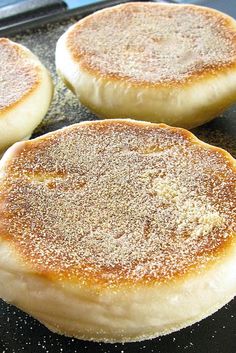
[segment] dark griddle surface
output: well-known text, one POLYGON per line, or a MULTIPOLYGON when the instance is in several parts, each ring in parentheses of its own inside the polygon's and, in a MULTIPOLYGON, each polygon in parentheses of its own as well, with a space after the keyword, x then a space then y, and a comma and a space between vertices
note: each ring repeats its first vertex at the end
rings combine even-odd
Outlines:
MULTIPOLYGON (((0 301, 0 353, 39 353, 43 352, 52 353, 111 353, 115 352, 128 353, 223 353, 236 353, 236 299, 215 314, 199 323, 170 335, 141 343, 123 344, 101 344, 81 341, 60 336, 52 333, 36 321, 17 309, 0 301)), ((58 129, 64 126, 86 120, 93 120, 98 118, 79 104, 77 100, 58 78, 55 72, 54 55, 56 42, 60 35, 72 24, 80 18, 74 17, 62 22, 45 25, 40 28, 26 31, 11 37, 11 39, 25 45, 35 53, 52 73, 55 85, 55 94, 53 102, 49 111, 43 122, 36 130, 34 136, 58 129)), ((212 122, 194 130, 195 134, 205 141, 227 149, 236 158, 236 106, 227 112, 212 122)))

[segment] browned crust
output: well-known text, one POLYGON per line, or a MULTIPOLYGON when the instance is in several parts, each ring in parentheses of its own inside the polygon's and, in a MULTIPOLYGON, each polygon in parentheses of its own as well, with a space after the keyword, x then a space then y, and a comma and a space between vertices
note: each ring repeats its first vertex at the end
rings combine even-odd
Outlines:
MULTIPOLYGON (((31 254, 27 253, 22 256, 22 249, 18 242, 13 240, 11 235, 5 229, 1 215, 6 201, 5 197, 8 191, 7 187, 12 188, 12 184, 5 183, 1 182, 0 187, 2 194, 0 198, 0 239, 7 241, 12 249, 37 273, 47 278, 55 280, 59 279, 85 283, 89 286, 95 286, 101 287, 109 285, 116 287, 118 285, 135 285, 144 284, 148 286, 160 282, 165 282, 180 281, 184 278, 194 275, 197 272, 210 270, 211 267, 220 262, 230 254, 236 245, 236 233, 231 234, 225 239, 221 240, 213 252, 211 248, 204 248, 204 255, 210 255, 211 260, 200 269, 201 262, 196 261, 191 265, 181 271, 176 271, 174 276, 158 278, 158 279, 151 275, 146 275, 139 279, 129 278, 125 272, 120 276, 121 267, 113 267, 109 269, 110 274, 115 274, 119 271, 119 277, 115 283, 107 281, 103 275, 109 270, 98 269, 94 266, 89 264, 92 271, 86 274, 86 264, 80 266, 75 268, 71 267, 67 270, 61 270, 60 268, 53 272, 48 269, 47 264, 43 263, 35 265, 35 258, 32 258, 31 254)), ((20 183, 21 171, 14 167, 14 161, 23 154, 29 151, 32 155, 42 148, 46 150, 50 145, 58 142, 60 137, 66 131, 67 133, 74 130, 78 130, 85 125, 96 126, 99 131, 105 131, 110 126, 115 126, 118 122, 120 126, 125 129, 130 127, 137 129, 141 134, 143 129, 167 129, 175 133, 194 144, 198 145, 207 150, 211 153, 220 155, 223 157, 228 168, 232 169, 236 177, 236 164, 234 159, 229 153, 222 149, 205 143, 196 138, 191 132, 181 128, 170 127, 164 124, 155 124, 143 122, 138 122, 126 120, 104 120, 77 124, 59 131, 50 133, 34 140, 19 143, 12 148, 5 163, 1 168, 1 172, 7 171, 15 181, 15 186, 20 183)), ((57 172, 53 171, 46 175, 50 177, 64 177, 64 171, 59 168, 57 172)), ((26 171, 26 173, 32 172, 39 176, 39 179, 45 170, 32 168, 26 171)), ((6 213, 3 217, 7 217, 6 213)), ((234 200, 234 195, 231 199, 234 200)))
POLYGON ((129 3, 120 5, 100 11, 85 18, 74 25, 72 30, 69 31, 66 40, 67 47, 75 63, 79 64, 80 69, 104 81, 108 80, 113 81, 127 82, 133 86, 162 87, 171 87, 188 86, 193 84, 193 82, 199 82, 203 80, 208 80, 214 78, 216 75, 231 72, 236 70, 236 49, 234 57, 229 61, 217 64, 213 63, 207 65, 203 68, 196 68, 190 72, 186 79, 178 80, 173 79, 166 82, 150 82, 142 80, 138 80, 128 76, 122 76, 116 73, 112 74, 105 73, 96 68, 90 63, 90 59, 92 56, 82 50, 77 46, 74 45, 74 38, 85 28, 92 23, 98 22, 100 18, 103 18, 105 12, 117 12, 122 8, 131 12, 136 12, 139 6, 167 8, 179 8, 190 10, 197 15, 203 15, 209 18, 209 19, 218 18, 219 25, 224 31, 224 37, 225 41, 230 42, 232 47, 236 47, 236 23, 233 18, 218 11, 210 8, 200 6, 183 4, 179 5, 173 4, 142 3, 137 2, 135 3, 129 3))
MULTIPOLYGON (((27 61, 29 54, 24 47, 17 44, 13 42, 6 38, 0 38, 0 46, 7 50, 12 51, 12 62, 8 60, 7 64, 10 65, 15 75, 16 80, 15 83, 11 81, 12 77, 12 71, 11 73, 11 77, 5 69, 4 74, 4 80, 7 81, 8 86, 7 88, 13 97, 9 102, 8 97, 6 93, 2 98, 0 95, 0 118, 4 118, 5 114, 10 111, 15 109, 19 105, 23 104, 38 88, 42 81, 42 75, 38 60, 33 63, 38 65, 37 66, 27 61), (18 76, 21 75, 28 81, 26 87, 23 87, 18 76)), ((6 64, 4 55, 1 55, 0 62, 1 67, 4 68, 6 64)))

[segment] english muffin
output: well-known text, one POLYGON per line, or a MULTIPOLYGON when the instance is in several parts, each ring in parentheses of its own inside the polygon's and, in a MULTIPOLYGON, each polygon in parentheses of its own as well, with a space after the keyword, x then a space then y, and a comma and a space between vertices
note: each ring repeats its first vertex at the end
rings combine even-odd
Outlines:
POLYGON ((0 154, 8 147, 17 141, 28 138, 43 118, 47 111, 53 94, 53 87, 51 78, 47 70, 33 53, 22 45, 15 43, 5 38, 0 38, 0 128, 0 154))
POLYGON ((236 166, 235 161, 226 151, 203 143, 188 131, 163 125, 125 120, 105 120, 81 123, 46 135, 31 141, 17 143, 5 153, 0 165, 0 296, 7 302, 15 305, 33 316, 54 332, 87 340, 110 342, 138 341, 169 333, 189 325, 213 313, 233 298, 236 293, 236 214, 236 166))
POLYGON ((181 5, 139 2, 120 5, 97 12, 79 21, 66 31, 58 41, 56 51, 56 64, 58 73, 67 85, 79 98, 81 102, 99 116, 109 118, 133 118, 188 128, 192 128, 209 121, 231 104, 236 101, 236 21, 229 16, 209 8, 191 5, 181 5))

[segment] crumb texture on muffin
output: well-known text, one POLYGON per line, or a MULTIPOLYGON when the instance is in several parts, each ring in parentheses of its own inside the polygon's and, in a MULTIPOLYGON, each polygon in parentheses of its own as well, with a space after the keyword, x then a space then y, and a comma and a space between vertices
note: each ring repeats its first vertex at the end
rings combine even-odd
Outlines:
POLYGON ((236 64, 236 29, 229 17, 223 15, 211 9, 192 6, 182 6, 145 3, 132 3, 101 11, 88 17, 74 26, 73 30, 69 32, 67 39, 67 45, 75 61, 79 61, 83 68, 96 72, 101 75, 115 77, 137 83, 158 84, 179 83, 188 81, 195 76, 199 77, 216 72, 236 64))
POLYGON ((7 166, 6 172, 8 176, 1 184, 2 196, 1 221, 3 233, 37 269, 47 271, 91 278, 111 283, 129 280, 162 280, 185 273, 189 268, 205 264, 216 257, 218 252, 230 242, 235 224, 233 215, 235 192, 235 171, 229 159, 219 150, 199 142, 186 132, 165 126, 141 125, 133 123, 101 122, 66 129, 28 143, 22 144, 20 149, 7 166))

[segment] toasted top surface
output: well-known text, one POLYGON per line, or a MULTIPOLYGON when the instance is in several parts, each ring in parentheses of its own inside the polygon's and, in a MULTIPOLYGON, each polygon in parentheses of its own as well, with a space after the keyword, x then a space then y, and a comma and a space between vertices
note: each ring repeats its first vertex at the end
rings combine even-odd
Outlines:
POLYGON ((38 64, 36 66, 36 58, 34 57, 27 51, 21 46, 5 38, 0 38, 0 109, 0 115, 5 111, 13 106, 20 101, 35 88, 38 84, 39 79, 38 64))
POLYGON ((100 11, 80 21, 69 31, 66 43, 75 61, 79 62, 82 68, 94 73, 116 79, 123 79, 136 83, 165 84, 185 82, 194 77, 200 77, 226 69, 232 66, 236 67, 236 22, 224 14, 208 8, 191 5, 171 5, 152 3, 128 3, 100 11))
POLYGON ((235 241, 235 228, 236 172, 234 160, 224 151, 202 143, 186 130, 161 125, 122 120, 108 121, 107 120, 76 125, 31 141, 18 144, 3 165, 5 172, 0 181, 0 231, 1 237, 8 240, 18 253, 39 272, 63 276, 70 276, 104 283, 115 284, 125 281, 161 281, 180 276, 194 268, 211 262, 235 241))

